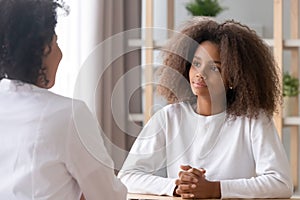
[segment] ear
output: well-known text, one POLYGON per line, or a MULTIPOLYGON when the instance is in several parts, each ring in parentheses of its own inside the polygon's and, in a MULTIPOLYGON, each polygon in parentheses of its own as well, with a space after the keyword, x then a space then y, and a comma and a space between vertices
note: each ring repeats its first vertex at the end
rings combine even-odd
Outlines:
POLYGON ((51 49, 49 45, 47 45, 44 47, 43 56, 46 56, 50 53, 51 49))
POLYGON ((45 45, 43 55, 46 56, 49 54, 50 54, 51 50, 51 47, 55 39, 55 36, 57 35, 54 34, 51 39, 50 43, 45 45))

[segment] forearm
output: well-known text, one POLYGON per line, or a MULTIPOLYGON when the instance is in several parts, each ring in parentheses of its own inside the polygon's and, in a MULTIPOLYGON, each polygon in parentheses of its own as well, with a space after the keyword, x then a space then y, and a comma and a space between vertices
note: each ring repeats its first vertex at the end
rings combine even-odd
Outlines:
POLYGON ((266 175, 254 178, 247 179, 225 180, 220 182, 222 198, 290 198, 293 189, 291 185, 284 181, 278 179, 274 177, 269 177, 266 175))
POLYGON ((121 173, 120 172, 119 177, 124 184, 125 184, 128 189, 128 192, 135 193, 155 194, 156 195, 166 195, 171 196, 173 195, 173 191, 176 185, 175 184, 175 179, 167 178, 162 177, 149 174, 146 174, 141 172, 129 173, 131 172, 127 172, 125 173, 121 173))

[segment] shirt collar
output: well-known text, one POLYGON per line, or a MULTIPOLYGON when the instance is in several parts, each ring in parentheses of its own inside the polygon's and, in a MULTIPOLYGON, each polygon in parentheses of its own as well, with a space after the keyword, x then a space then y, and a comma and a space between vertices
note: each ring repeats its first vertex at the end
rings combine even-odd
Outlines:
POLYGON ((42 88, 40 88, 32 84, 22 82, 22 81, 17 80, 13 80, 5 78, 4 77, 1 81, 0 79, 0 91, 21 91, 38 90, 46 90, 42 88))

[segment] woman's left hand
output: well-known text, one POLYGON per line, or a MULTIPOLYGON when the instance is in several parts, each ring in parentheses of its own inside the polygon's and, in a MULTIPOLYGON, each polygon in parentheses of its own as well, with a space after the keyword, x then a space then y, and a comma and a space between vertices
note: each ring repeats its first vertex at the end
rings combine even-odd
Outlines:
POLYGON ((220 183, 218 182, 213 182, 206 180, 205 175, 205 170, 201 168, 199 169, 193 168, 189 166, 181 166, 182 171, 179 172, 179 177, 176 181, 177 188, 176 190, 176 194, 180 195, 181 197, 186 199, 191 198, 220 198, 221 196, 220 187, 220 183))

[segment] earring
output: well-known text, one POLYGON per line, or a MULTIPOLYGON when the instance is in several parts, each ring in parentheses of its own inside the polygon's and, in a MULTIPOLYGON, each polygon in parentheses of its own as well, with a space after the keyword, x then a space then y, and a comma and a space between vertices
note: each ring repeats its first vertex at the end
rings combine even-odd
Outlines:
POLYGON ((229 89, 232 90, 234 88, 231 86, 229 86, 229 89))

